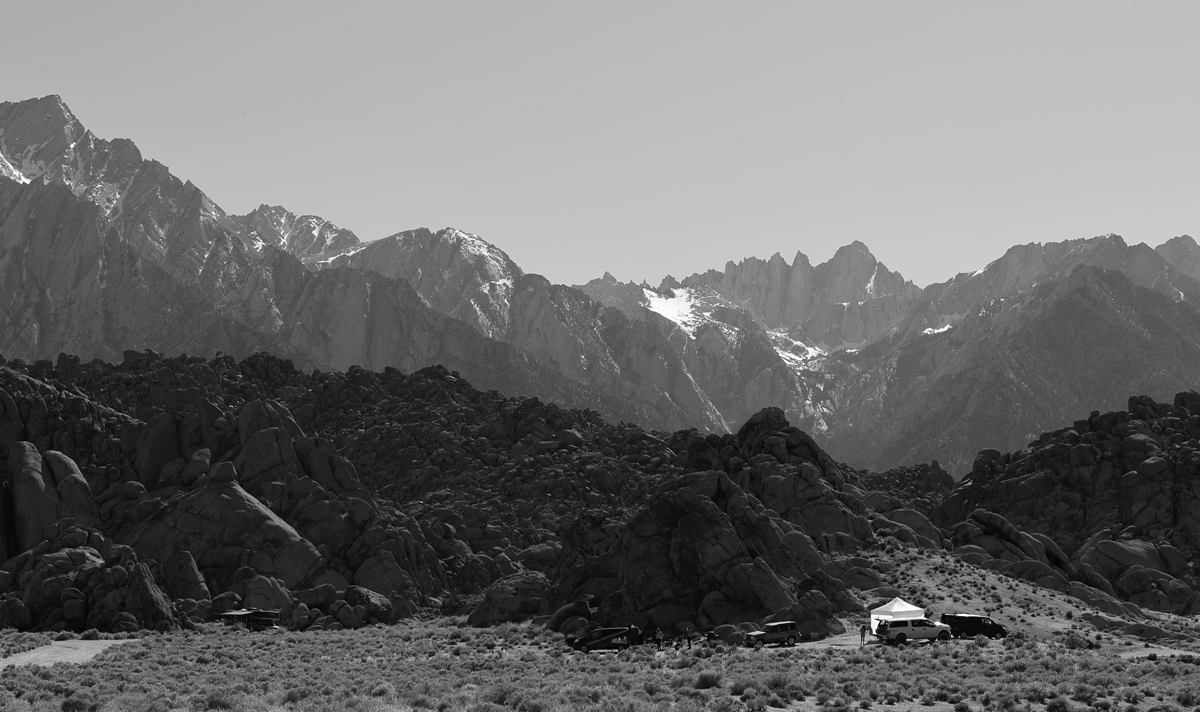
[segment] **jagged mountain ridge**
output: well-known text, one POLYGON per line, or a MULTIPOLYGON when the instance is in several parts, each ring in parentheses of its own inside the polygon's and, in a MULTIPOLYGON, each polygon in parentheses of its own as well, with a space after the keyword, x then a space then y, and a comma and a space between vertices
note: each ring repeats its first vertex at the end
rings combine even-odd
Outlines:
POLYGON ((434 362, 465 371, 480 385, 597 409, 616 419, 684 423, 683 415, 670 403, 660 403, 655 414, 616 388, 605 391, 573 381, 501 343, 495 343, 457 321, 429 308, 406 282, 349 267, 315 273, 277 245, 305 254, 321 243, 341 247, 358 238, 319 220, 261 208, 245 218, 226 214, 193 185, 176 180, 163 165, 143 160, 130 141, 100 141, 85 130, 56 96, 0 106, 2 149, 25 170, 28 182, 1 180, 0 259, 4 280, 0 287, 12 307, 2 315, 3 353, 23 359, 53 358, 62 351, 115 360, 128 348, 208 354, 221 351, 243 356, 265 348, 309 365, 419 368, 434 362))
POLYGON ((1190 318, 1200 300, 1200 284, 1187 273, 1195 268, 1200 251, 1186 235, 1155 249, 1113 235, 1057 243, 1017 245, 981 270, 919 289, 875 261, 861 244, 844 247, 830 261, 813 269, 802 254, 790 266, 779 257, 728 264, 725 273, 713 271, 679 280, 667 277, 658 288, 619 283, 609 274, 582 287, 596 298, 630 313, 652 311, 690 333, 712 321, 716 309, 742 309, 760 328, 780 323, 780 314, 806 315, 806 321, 766 331, 774 347, 807 390, 804 413, 788 414, 814 430, 829 449, 854 464, 876 468, 937 459, 954 472, 965 471, 979 446, 1016 448, 1088 402, 1115 408, 1127 392, 1171 393, 1194 386, 1195 374, 1182 352, 1165 360, 1155 350, 1156 340, 1189 341, 1190 318), (1081 334, 1078 347, 1092 352, 1109 381, 1091 376, 1092 368, 1060 368, 1046 340, 1033 344, 1019 340, 1019 333, 1036 333, 1045 311, 1032 307, 1044 294, 1069 292, 1071 287, 1039 293, 1046 285, 1071 285, 1079 267, 1109 270, 1128 280, 1127 287, 1099 289, 1088 298, 1121 301, 1121 308, 1085 314, 1082 319, 1134 354, 1123 355, 1117 347, 1102 349, 1081 334), (1144 315, 1147 296, 1134 287, 1143 288, 1180 307, 1180 320, 1154 319, 1142 324, 1126 314, 1144 315), (1004 330, 984 326, 995 313, 1004 313, 1004 330), (841 347, 831 348, 823 339, 833 333, 841 347), (829 314, 842 319, 831 328, 829 314), (849 304, 828 301, 854 297, 849 304))
MULTIPOLYGON (((319 217, 298 215, 265 205, 245 216, 227 215, 196 187, 178 180, 126 140, 100 141, 85 130, 57 97, 0 106, 0 150, 17 176, 5 186, 10 238, 24 234, 26 213, 17 198, 29 182, 61 186, 100 211, 81 220, 105 226, 83 231, 90 241, 113 232, 137 274, 162 271, 164 282, 195 305, 208 301, 213 325, 198 331, 228 336, 169 335, 170 325, 191 312, 159 310, 162 334, 140 339, 136 329, 108 329, 105 349, 89 350, 106 320, 93 304, 108 304, 83 283, 106 273, 83 264, 103 252, 69 237, 38 253, 40 269, 49 270, 51 254, 79 262, 74 282, 55 275, 1 284, 23 307, 3 324, 6 353, 24 358, 52 357, 60 349, 115 359, 123 346, 172 350, 188 344, 245 355, 248 348, 270 348, 308 364, 418 367, 431 358, 453 365, 482 386, 541 395, 655 427, 721 430, 768 405, 777 405, 845 460, 882 469, 902 462, 882 460, 887 452, 899 457, 935 457, 952 472, 961 472, 980 445, 1014 446, 985 438, 1041 431, 1049 411, 1001 399, 1004 426, 959 433, 965 425, 936 417, 905 421, 903 443, 883 404, 907 399, 937 410, 936 398, 972 390, 952 385, 965 374, 988 372, 994 342, 961 326, 1005 300, 1022 298, 1042 283, 1066 280, 1076 265, 1089 264, 1120 271, 1138 284, 1188 304, 1197 304, 1196 243, 1185 236, 1153 250, 1143 245, 1128 246, 1117 236, 1015 247, 980 271, 920 289, 879 263, 861 242, 842 247, 829 262, 813 267, 801 253, 789 264, 777 255, 766 261, 753 258, 679 281, 667 279, 656 289, 598 279, 576 290, 524 273, 503 252, 474 235, 451 229, 410 231, 369 243, 319 217), (949 339, 916 381, 904 381, 918 370, 898 368, 932 336, 956 331, 982 340, 949 339), (498 353, 496 347, 422 311, 447 316, 512 349, 499 363, 461 352, 498 353), (401 319, 370 308, 375 303, 406 311, 401 319), (858 357, 889 349, 887 358, 858 357), (377 332, 395 328, 403 339, 377 332), (396 279, 378 282, 369 272, 396 279)), ((1040 387, 1036 369, 1001 395, 1010 400, 1040 387)), ((1169 368, 1161 386, 1169 392, 1191 385, 1170 380, 1184 371, 1169 368)), ((8 245, 8 273, 16 276, 18 241, 8 245)), ((143 289, 139 306, 173 303, 143 289)), ((1117 390, 1136 391, 1139 383, 1126 382, 1117 390)))
POLYGON ((266 243, 291 254, 304 261, 319 259, 329 253, 355 247, 360 244, 358 237, 351 231, 341 228, 318 216, 308 215, 298 216, 280 206, 269 206, 265 204, 239 219, 252 234, 266 243))

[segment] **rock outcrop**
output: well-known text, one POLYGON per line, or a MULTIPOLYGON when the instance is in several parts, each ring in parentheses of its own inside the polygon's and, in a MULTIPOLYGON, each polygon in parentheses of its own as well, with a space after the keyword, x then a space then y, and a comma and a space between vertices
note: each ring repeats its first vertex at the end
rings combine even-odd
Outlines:
POLYGON ((145 629, 164 631, 178 629, 188 623, 158 586, 148 566, 128 547, 114 544, 100 532, 79 526, 71 519, 65 518, 55 523, 44 540, 22 554, 6 561, 0 569, 0 627, 13 627, 23 630, 76 631, 94 628, 104 632, 121 632, 145 629))
POLYGON ((60 452, 49 450, 42 454, 31 442, 19 441, 9 445, 7 463, 0 485, 0 531, 12 533, 10 542, 7 533, 0 538, 5 557, 25 551, 46 540, 62 519, 71 519, 86 527, 98 527, 99 518, 90 488, 74 462, 60 452))
POLYGON ((508 576, 494 583, 486 590, 483 598, 475 609, 469 615, 467 621, 470 625, 483 626, 509 621, 519 621, 536 614, 542 607, 542 602, 550 585, 544 574, 527 571, 508 576))
POLYGON ((1071 578, 1148 609, 1179 612, 1195 610, 1198 587, 1195 565, 1200 548, 1200 492, 1195 491, 1200 472, 1200 396, 1187 391, 1176 396, 1173 403, 1158 403, 1147 397, 1130 398, 1127 410, 1102 414, 1097 411, 1068 427, 1045 433, 1027 448, 1010 454, 987 449, 978 455, 972 471, 932 514, 935 522, 955 530, 958 542, 981 545, 994 557, 1001 558, 1000 543, 1035 560, 1043 543, 1053 564, 1071 578), (978 507, 986 507, 1007 525, 993 525, 990 538, 980 539, 978 507), (1078 576, 1070 574, 1071 566, 1078 568, 1078 576))

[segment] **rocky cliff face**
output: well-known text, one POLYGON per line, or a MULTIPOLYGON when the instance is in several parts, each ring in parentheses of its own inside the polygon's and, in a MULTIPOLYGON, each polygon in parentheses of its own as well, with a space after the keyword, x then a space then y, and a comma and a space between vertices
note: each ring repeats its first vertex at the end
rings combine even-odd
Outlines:
POLYGON ((11 182, 0 183, 0 294, 7 306, 0 318, 0 338, 5 355, 31 360, 53 357, 65 351, 91 358, 118 359, 125 348, 151 348, 168 352, 211 353, 219 350, 238 354, 267 349, 291 354, 284 343, 234 320, 222 310, 202 284, 175 279, 161 266, 138 256, 138 249, 117 230, 98 205, 78 199, 66 186, 37 181, 24 186, 11 182))
POLYGON ((515 282, 524 274, 505 253, 476 236, 450 228, 435 233, 423 228, 404 232, 329 255, 315 263, 323 268, 345 266, 376 271, 391 278, 408 282, 428 305, 436 311, 457 318, 488 337, 503 340, 508 331, 509 311, 515 282))
POLYGON ((266 244, 289 253, 306 262, 322 258, 328 254, 355 247, 362 244, 353 232, 339 227, 321 217, 309 215, 299 216, 280 206, 262 205, 254 211, 237 219, 252 236, 266 244))
POLYGON ((804 342, 829 349, 860 345, 886 334, 907 311, 919 292, 915 286, 881 264, 862 243, 856 241, 839 249, 829 261, 814 268, 804 254, 798 253, 790 266, 777 253, 767 261, 751 258, 738 263, 729 262, 723 273, 712 271, 687 277, 681 284, 688 287, 705 286, 714 290, 734 304, 749 311, 760 325, 768 329, 785 329, 804 342))
POLYGON ((1172 239, 1155 248, 1155 251, 1180 272, 1194 279, 1200 279, 1200 247, 1191 236, 1183 235, 1172 239))

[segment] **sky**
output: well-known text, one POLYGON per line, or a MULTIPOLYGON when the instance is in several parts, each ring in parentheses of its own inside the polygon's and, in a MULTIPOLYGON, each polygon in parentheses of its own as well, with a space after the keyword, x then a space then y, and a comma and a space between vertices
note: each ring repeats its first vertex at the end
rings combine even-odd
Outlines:
POLYGON ((624 282, 684 276, 752 256, 805 254, 816 264, 857 239, 887 265, 921 286, 981 267, 1015 244, 1116 234, 1155 246, 1179 234, 1200 235, 1200 2, 647 2, 105 3, 14 0, 5 3, 0 102, 59 94, 84 125, 101 138, 125 137, 236 215, 266 203, 321 216, 370 240, 418 227, 458 227, 501 247, 525 270, 574 285, 610 272, 624 282))

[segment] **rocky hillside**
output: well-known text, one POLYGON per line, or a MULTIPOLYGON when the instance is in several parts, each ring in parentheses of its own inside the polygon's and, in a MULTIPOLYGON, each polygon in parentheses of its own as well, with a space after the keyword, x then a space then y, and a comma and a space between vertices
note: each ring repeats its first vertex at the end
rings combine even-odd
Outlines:
MULTIPOLYGON (((405 375, 398 371, 298 372, 289 361, 263 355, 241 361, 131 352, 116 366, 64 356, 55 362, 0 364, 0 456, 6 464, 1 542, 8 560, 0 569, 0 624, 22 628, 175 627, 237 605, 283 608, 292 625, 355 626, 427 609, 455 611, 475 605, 488 585, 515 577, 540 600, 575 599, 594 576, 631 519, 682 474, 714 466, 745 472, 729 484, 765 497, 772 478, 806 475, 804 497, 764 500, 782 514, 765 513, 752 497, 739 506, 760 510, 758 551, 770 552, 772 536, 784 536, 796 552, 785 559, 766 552, 778 575, 748 550, 734 549, 726 560, 781 579, 785 588, 823 565, 828 557, 871 541, 875 533, 861 503, 838 493, 839 467, 777 411, 765 411, 734 436, 647 432, 627 424, 610 425, 596 414, 480 391, 442 367, 405 375), (113 589, 132 602, 121 620, 105 600, 113 589)), ((715 623, 758 614, 777 602, 739 598, 705 614, 715 623)), ((635 603, 618 610, 668 622, 652 605, 635 603)), ((855 605, 836 585, 824 584, 835 605, 855 605)), ((483 598, 481 622, 508 615, 489 610, 483 598)), ((709 581, 695 591, 705 595, 720 583, 709 581)), ((692 613, 674 608, 672 624, 692 613)))
POLYGON ((959 560, 1052 588, 1125 619, 1146 620, 1152 612, 1200 613, 1200 585, 1195 574, 1200 514, 1189 491, 1200 449, 1200 396, 1185 392, 1169 407, 1139 396, 1123 411, 1093 415, 1013 453, 981 452, 971 476, 956 487, 936 463, 872 474, 837 462, 778 408, 763 409, 732 433, 658 432, 607 421, 595 413, 477 389, 459 375, 439 366, 408 374, 396 370, 300 371, 288 360, 262 354, 240 361, 129 351, 118 365, 63 356, 54 361, 0 363, 0 457, 5 464, 0 507, 0 625, 24 629, 121 630, 186 627, 233 606, 280 608, 289 626, 354 627, 429 611, 468 613, 476 625, 550 613, 549 626, 570 631, 594 621, 668 628, 684 623, 707 627, 794 617, 808 634, 823 635, 840 629, 835 618, 897 594, 876 562, 879 546, 951 551, 959 560))
POLYGON ((1194 391, 1177 394, 1172 403, 1159 403, 1145 396, 1130 398, 1127 409, 1105 413, 1095 412, 1067 427, 1043 433, 1026 448, 1003 454, 996 450, 983 450, 975 460, 972 471, 933 512, 934 522, 966 535, 962 528, 981 506, 1007 519, 1012 525, 1061 546, 1064 567, 1072 567, 1110 594, 1152 610, 1200 613, 1197 563, 1200 559, 1200 395, 1194 391))

